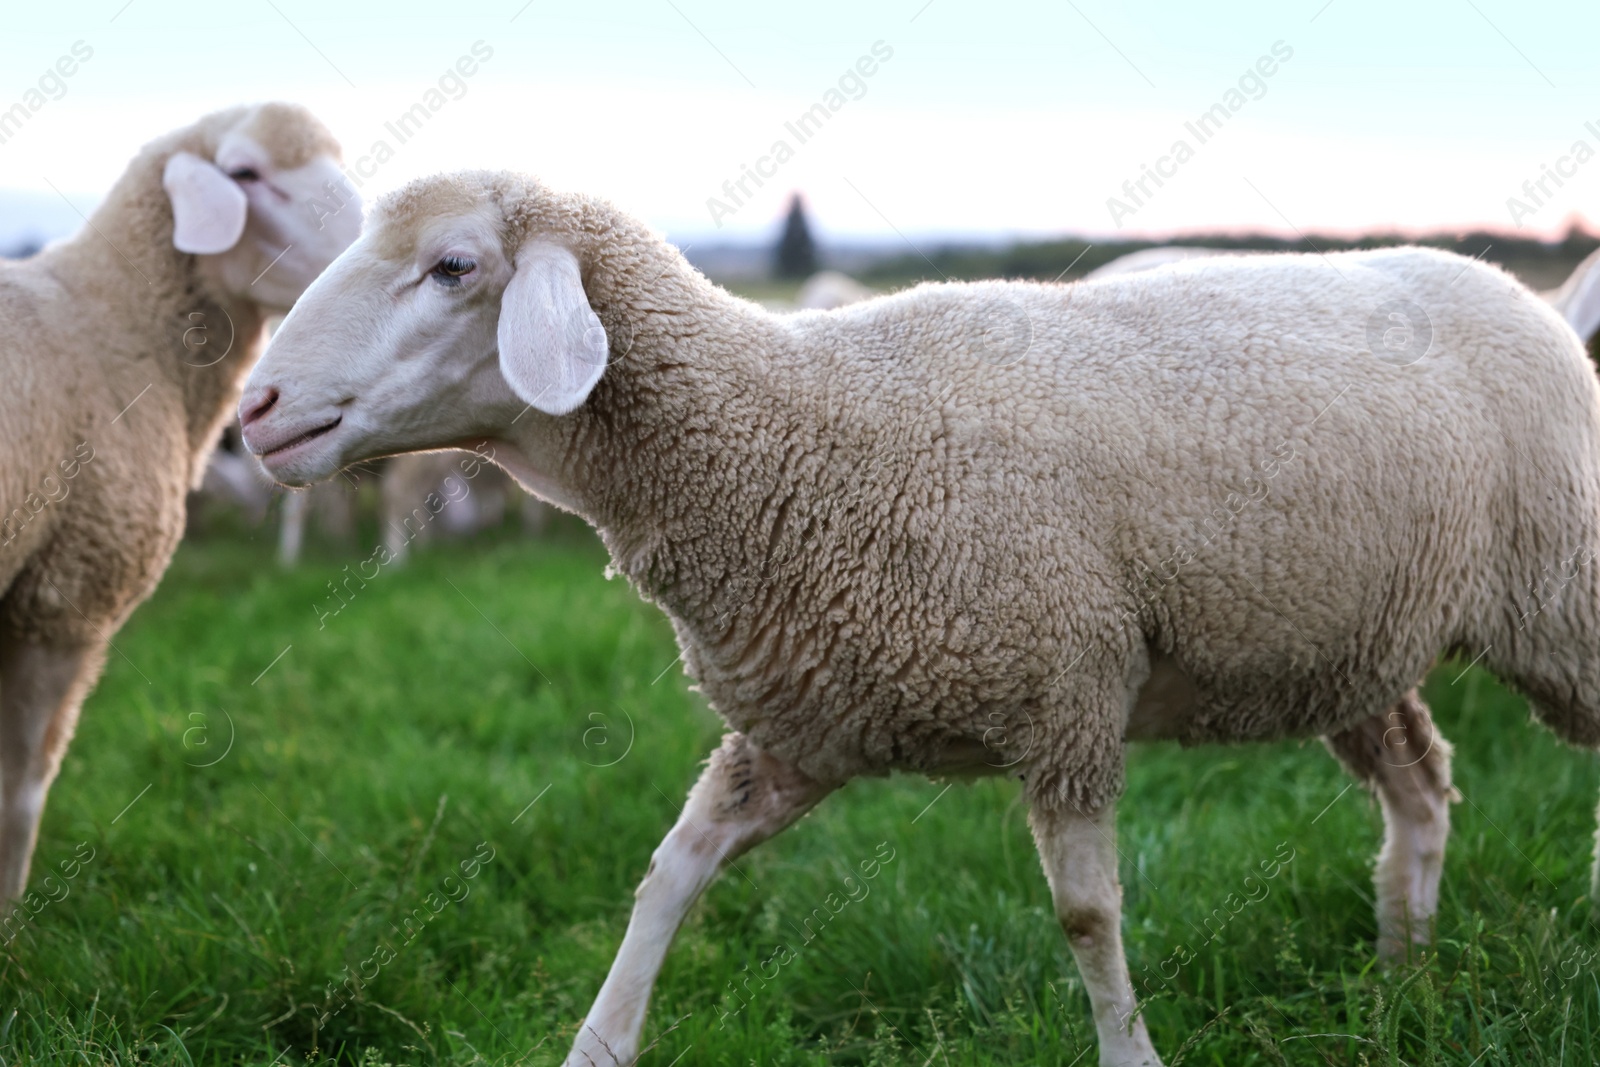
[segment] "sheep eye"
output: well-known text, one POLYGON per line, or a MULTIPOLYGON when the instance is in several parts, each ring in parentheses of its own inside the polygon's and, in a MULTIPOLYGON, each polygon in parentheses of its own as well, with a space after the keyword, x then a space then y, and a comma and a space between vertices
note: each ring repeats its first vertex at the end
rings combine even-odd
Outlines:
POLYGON ((431 272, 436 281, 447 287, 455 287, 461 285, 461 279, 476 269, 476 262, 463 256, 444 256, 431 272))
POLYGON ((238 182, 248 182, 260 180, 261 175, 256 169, 249 167, 242 167, 229 172, 229 177, 238 182))

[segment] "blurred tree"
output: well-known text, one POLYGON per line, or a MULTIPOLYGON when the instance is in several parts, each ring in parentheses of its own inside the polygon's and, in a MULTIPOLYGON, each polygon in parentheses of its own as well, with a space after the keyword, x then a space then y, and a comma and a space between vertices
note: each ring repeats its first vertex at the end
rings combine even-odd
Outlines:
POLYGON ((21 239, 18 243, 8 249, 0 250, 0 258, 19 259, 25 259, 34 255, 43 248, 43 241, 32 235, 21 239))
POLYGON ((801 198, 798 194, 792 194, 782 234, 775 252, 775 273, 777 277, 791 279, 803 279, 816 272, 817 268, 816 248, 801 198))

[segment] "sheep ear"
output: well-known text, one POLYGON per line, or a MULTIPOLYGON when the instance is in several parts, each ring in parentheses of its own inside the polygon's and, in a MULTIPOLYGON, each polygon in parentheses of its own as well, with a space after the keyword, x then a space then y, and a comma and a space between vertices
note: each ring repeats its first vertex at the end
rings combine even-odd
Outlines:
POLYGON ((564 415, 580 407, 602 376, 609 348, 605 331, 584 293, 578 261, 569 250, 547 242, 529 242, 517 252, 514 275, 504 292, 498 325, 499 360, 502 373, 517 395, 531 406, 550 415, 564 415))
POLYGON ((1551 301, 1586 343, 1600 330, 1600 252, 1595 252, 1581 263, 1551 301))
POLYGON ((191 153, 179 152, 170 157, 164 169, 163 183, 172 205, 174 217, 173 246, 181 252, 199 254, 216 254, 232 249, 242 235, 246 221, 248 201, 242 190, 219 167, 191 153))

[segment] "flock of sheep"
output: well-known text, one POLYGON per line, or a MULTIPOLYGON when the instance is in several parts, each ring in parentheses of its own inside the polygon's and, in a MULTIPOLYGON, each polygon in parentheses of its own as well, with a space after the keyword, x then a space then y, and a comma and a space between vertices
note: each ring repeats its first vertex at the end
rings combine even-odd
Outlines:
POLYGON ((1377 869, 1380 956, 1394 960, 1430 938, 1449 818, 1451 753, 1413 687, 1442 651, 1470 655, 1527 694, 1538 718, 1571 743, 1600 746, 1600 388, 1581 339, 1600 325, 1600 256, 1545 300, 1497 269, 1445 253, 1411 248, 1321 256, 1148 255, 1077 284, 943 283, 876 298, 835 285, 834 310, 774 314, 711 285, 675 249, 615 206, 510 173, 469 172, 416 181, 375 206, 321 217, 305 208, 338 174, 338 144, 304 109, 266 105, 217 113, 147 146, 80 234, 0 273, 0 354, 10 386, 0 411, 11 448, 0 475, 6 538, 0 550, 0 894, 22 893, 46 793, 114 633, 159 579, 183 530, 185 497, 237 407, 244 442, 277 481, 304 487, 372 458, 437 449, 486 449, 523 487, 595 525, 619 571, 672 619, 689 672, 731 728, 651 862, 614 963, 566 1062, 628 1065, 636 1055, 654 980, 686 912, 727 862, 787 827, 853 777, 902 771, 1020 778, 1045 872, 1092 1005, 1103 1064, 1158 1065, 1122 955, 1114 814, 1129 739, 1236 742, 1316 735, 1380 799, 1387 829, 1377 869), (227 357, 198 359, 185 334, 197 322, 230 327, 227 357), (262 355, 268 315, 288 314, 262 355))

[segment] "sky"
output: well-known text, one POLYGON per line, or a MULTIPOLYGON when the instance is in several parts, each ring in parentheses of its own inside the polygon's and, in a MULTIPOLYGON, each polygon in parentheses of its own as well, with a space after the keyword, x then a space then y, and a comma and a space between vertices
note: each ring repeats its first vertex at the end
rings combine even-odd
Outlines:
POLYGON ((411 2, 99 0, 8 6, 0 48, 0 113, 47 79, 43 105, 0 145, 0 211, 19 206, 52 230, 74 226, 144 141, 219 107, 273 98, 304 102, 332 128, 353 164, 382 139, 395 151, 362 182, 365 196, 441 170, 487 167, 532 171, 553 185, 603 194, 678 241, 737 241, 770 236, 791 192, 803 193, 824 238, 920 241, 938 237, 1143 236, 1243 228, 1280 232, 1495 228, 1556 235, 1575 217, 1600 218, 1600 160, 1577 150, 1579 140, 1600 155, 1600 5, 1588 0, 1536 6, 1507 0, 1302 0, 1226 3, 1117 3, 1112 0, 813 0, 801 5, 702 0, 411 2), (447 82, 444 105, 403 145, 385 127, 425 97, 474 47, 487 54, 471 76, 447 82), (93 54, 57 83, 46 73, 76 46, 93 54), (820 103, 811 128, 789 128, 820 103))

